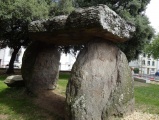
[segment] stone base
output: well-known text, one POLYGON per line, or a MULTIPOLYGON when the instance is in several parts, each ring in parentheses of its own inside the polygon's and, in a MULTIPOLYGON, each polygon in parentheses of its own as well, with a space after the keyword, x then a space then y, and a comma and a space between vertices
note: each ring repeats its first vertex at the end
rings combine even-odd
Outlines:
POLYGON ((108 42, 97 40, 93 40, 95 41, 90 42, 87 47, 82 50, 78 56, 76 61, 72 69, 72 74, 67 87, 67 91, 66 96, 67 106, 66 111, 68 114, 66 117, 67 120, 107 120, 114 116, 122 116, 132 112, 134 107, 134 94, 133 81, 131 76, 131 72, 126 57, 114 44, 108 42))
POLYGON ((58 47, 53 46, 50 46, 46 44, 38 42, 34 42, 28 47, 24 54, 22 68, 22 76, 25 81, 27 87, 29 91, 33 92, 41 90, 51 89, 55 89, 56 87, 56 83, 58 79, 59 73, 60 53, 57 48, 58 47))

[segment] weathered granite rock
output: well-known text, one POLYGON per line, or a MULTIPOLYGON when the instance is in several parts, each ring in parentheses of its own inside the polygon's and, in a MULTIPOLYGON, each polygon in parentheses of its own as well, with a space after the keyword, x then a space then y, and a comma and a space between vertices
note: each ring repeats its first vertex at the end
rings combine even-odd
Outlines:
POLYGON ((52 32, 58 30, 63 30, 65 26, 66 21, 68 16, 62 15, 58 16, 53 17, 55 18, 44 20, 40 20, 34 21, 30 24, 29 28, 30 32, 52 32))
POLYGON ((5 85, 6 83, 8 87, 24 87, 25 85, 24 81, 21 75, 10 75, 12 76, 8 76, 4 81, 5 85))
POLYGON ((131 73, 126 57, 114 44, 96 39, 91 41, 85 49, 81 51, 72 69, 72 75, 68 83, 66 96, 67 106, 66 112, 68 113, 66 117, 67 120, 108 120, 108 119, 112 120, 112 117, 117 116, 122 116, 129 113, 133 111, 134 97, 133 85, 133 81, 131 75, 131 73))
POLYGON ((55 89, 56 87, 56 83, 58 79, 59 73, 59 67, 60 53, 57 48, 58 47, 48 45, 43 43, 38 42, 34 42, 27 48, 24 54, 22 65, 22 76, 25 81, 27 89, 34 93, 35 92, 41 90, 51 89, 55 89))
POLYGON ((87 9, 78 9, 72 12, 68 17, 66 16, 58 16, 54 18, 49 20, 35 21, 31 23, 29 28, 30 30, 30 35, 33 40, 38 40, 46 42, 60 45, 81 44, 87 43, 89 41, 93 39, 91 38, 98 37, 107 40, 113 41, 116 42, 123 42, 127 40, 131 37, 133 32, 135 31, 135 27, 125 21, 118 15, 108 7, 105 5, 98 5, 100 6, 85 8, 87 9))

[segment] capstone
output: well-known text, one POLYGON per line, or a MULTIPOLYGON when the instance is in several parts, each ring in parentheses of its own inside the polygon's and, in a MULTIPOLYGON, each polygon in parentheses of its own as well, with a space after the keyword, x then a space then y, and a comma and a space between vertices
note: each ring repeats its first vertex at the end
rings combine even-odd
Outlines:
POLYGON ((67 16, 57 16, 51 19, 32 22, 29 27, 31 39, 36 40, 54 44, 63 45, 69 45, 84 44, 93 39, 91 38, 97 37, 101 38, 107 41, 119 42, 123 42, 129 40, 132 36, 135 30, 135 26, 129 23, 128 23, 108 7, 108 6, 104 5, 100 5, 95 7, 90 7, 83 9, 77 9, 67 16))

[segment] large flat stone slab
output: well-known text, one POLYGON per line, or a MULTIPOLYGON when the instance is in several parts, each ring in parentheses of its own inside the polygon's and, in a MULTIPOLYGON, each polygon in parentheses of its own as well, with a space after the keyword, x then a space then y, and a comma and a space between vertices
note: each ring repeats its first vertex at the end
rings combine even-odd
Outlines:
POLYGON ((83 44, 91 40, 92 40, 92 38, 96 37, 115 42, 122 42, 126 41, 130 38, 131 38, 132 34, 135 30, 135 28, 132 24, 128 23, 108 7, 105 5, 98 5, 100 6, 85 8, 87 9, 78 9, 74 11, 68 16, 57 16, 51 19, 47 20, 35 21, 31 23, 29 27, 30 33, 30 35, 33 40, 37 40, 42 41, 49 43, 61 45, 79 44, 83 44))

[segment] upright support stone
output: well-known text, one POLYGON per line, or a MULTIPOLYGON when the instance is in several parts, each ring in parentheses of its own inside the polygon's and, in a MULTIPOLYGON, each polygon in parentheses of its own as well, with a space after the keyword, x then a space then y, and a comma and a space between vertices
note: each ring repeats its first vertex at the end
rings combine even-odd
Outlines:
POLYGON ((72 69, 72 74, 67 87, 66 99, 67 103, 67 107, 66 112, 69 114, 66 117, 67 120, 104 120, 113 119, 110 117, 117 116, 122 116, 128 113, 133 111, 134 98, 133 85, 133 81, 131 76, 131 72, 125 55, 113 44, 105 41, 100 41, 99 38, 96 42, 96 39, 89 43, 87 47, 82 50, 78 56, 76 61, 72 69))
POLYGON ((56 87, 56 83, 58 79, 59 73, 59 69, 60 53, 56 47, 52 45, 52 46, 39 42, 34 42, 27 48, 24 54, 22 68, 22 76, 25 81, 26 86, 28 89, 29 90, 34 93, 35 92, 40 90, 55 89, 56 87))

